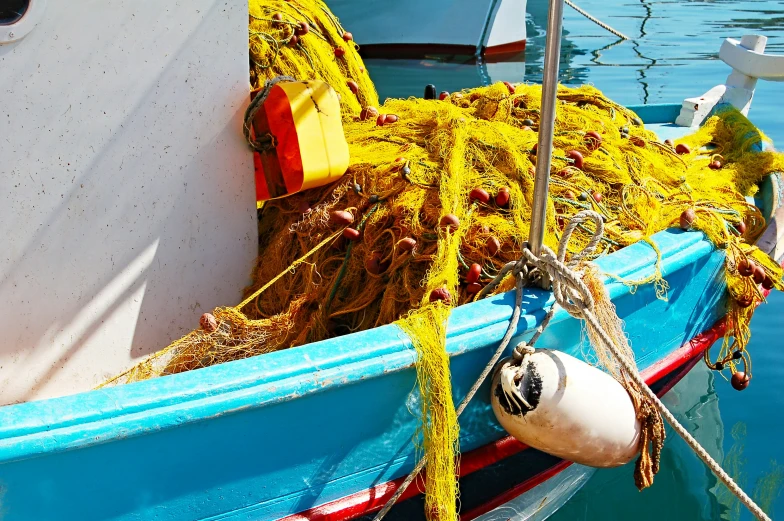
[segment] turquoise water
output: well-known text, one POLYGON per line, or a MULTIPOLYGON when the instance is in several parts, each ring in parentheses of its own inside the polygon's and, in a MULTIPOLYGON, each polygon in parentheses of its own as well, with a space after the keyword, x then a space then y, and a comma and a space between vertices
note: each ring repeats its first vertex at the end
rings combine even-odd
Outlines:
MULTIPOLYGON (((767 51, 784 54, 784 1, 637 1, 611 5, 599 0, 576 0, 580 6, 633 39, 622 43, 566 6, 561 74, 564 83, 593 83, 616 101, 626 104, 678 102, 703 93, 725 79, 730 69, 716 58, 722 39, 754 33, 769 36, 767 51)), ((752 325, 753 382, 745 392, 736 392, 723 378, 698 365, 666 398, 666 403, 712 455, 722 461, 725 468, 773 517, 784 514, 784 494, 779 493, 784 480, 784 330, 781 319, 784 308, 784 296, 775 293, 756 313, 752 325)), ((668 431, 660 472, 653 487, 641 493, 634 488, 631 466, 597 471, 586 486, 551 519, 558 521, 617 519, 652 520, 751 519, 674 433, 668 431)), ((440 91, 482 84, 488 73, 492 80, 540 82, 546 3, 541 0, 529 0, 528 43, 524 66, 521 61, 485 70, 471 63, 401 62, 380 61, 367 64, 383 96, 422 95, 424 83, 435 83, 440 91)), ((784 84, 760 82, 749 117, 784 149, 784 84)))

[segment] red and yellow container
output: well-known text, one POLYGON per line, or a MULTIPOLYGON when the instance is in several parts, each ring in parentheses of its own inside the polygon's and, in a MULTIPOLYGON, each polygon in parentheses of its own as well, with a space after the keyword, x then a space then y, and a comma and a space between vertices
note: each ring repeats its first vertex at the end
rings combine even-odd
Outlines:
POLYGON ((254 153, 257 202, 286 196, 304 190, 324 185, 337 180, 346 172, 349 162, 349 149, 343 132, 339 99, 334 90, 326 83, 316 80, 296 82, 282 82, 275 84, 253 118, 252 127, 256 139, 271 138, 270 146, 266 150, 254 153))

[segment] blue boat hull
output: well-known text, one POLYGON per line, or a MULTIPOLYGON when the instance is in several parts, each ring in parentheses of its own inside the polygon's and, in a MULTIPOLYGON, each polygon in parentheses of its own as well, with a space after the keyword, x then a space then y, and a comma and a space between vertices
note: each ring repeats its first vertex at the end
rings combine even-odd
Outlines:
MULTIPOLYGON (((199 370, 72 396, 0 408, 0 517, 3 521, 194 520, 271 520, 294 514, 365 490, 407 474, 416 462, 412 440, 419 426, 414 348, 395 324, 338 338, 199 370)), ((653 236, 663 255, 662 271, 670 286, 669 300, 658 300, 650 284, 634 289, 619 282, 608 281, 608 290, 623 320, 641 370, 666 357, 724 316, 723 255, 700 234, 669 230, 653 236)), ((506 330, 512 309, 513 294, 503 294, 455 309, 449 321, 447 348, 450 355, 454 398, 459 402, 482 370, 506 330)), ((460 449, 463 453, 495 442, 506 435, 493 416, 486 387, 461 417, 460 449)), ((656 256, 650 245, 637 244, 597 260, 603 271, 630 280, 651 274, 656 256)), ((537 345, 562 350, 580 358, 591 351, 582 338, 580 323, 559 310, 537 345)), ((533 289, 526 291, 522 316, 513 344, 531 335, 553 301, 549 292, 533 289)))

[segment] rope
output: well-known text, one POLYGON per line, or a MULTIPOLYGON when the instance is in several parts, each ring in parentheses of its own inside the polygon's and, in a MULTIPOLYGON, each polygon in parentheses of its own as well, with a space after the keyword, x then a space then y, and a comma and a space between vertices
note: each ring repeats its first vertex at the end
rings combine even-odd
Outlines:
POLYGON ((566 228, 559 247, 559 253, 557 257, 548 247, 542 246, 542 254, 538 258, 527 249, 522 250, 526 259, 549 276, 553 284, 553 293, 557 303, 575 318, 583 319, 597 331, 602 341, 626 372, 628 377, 637 384, 640 390, 657 408, 662 416, 723 484, 741 501, 756 518, 762 521, 771 520, 760 508, 733 480, 696 440, 689 433, 678 421, 647 385, 635 367, 618 349, 612 339, 603 328, 593 312, 594 300, 586 285, 572 268, 576 261, 572 259, 569 263, 564 263, 564 256, 569 238, 576 225, 585 220, 590 219, 597 223, 597 231, 593 236, 598 236, 601 216, 591 211, 584 211, 577 214, 566 228))
MULTIPOLYGON (((523 290, 527 283, 527 278, 524 270, 519 270, 515 272, 516 282, 515 304, 510 322, 499 346, 477 379, 459 405, 456 410, 457 418, 462 414, 498 361, 507 348, 517 328, 521 312, 523 290)), ((427 464, 427 453, 419 461, 415 467, 396 491, 374 518, 373 521, 381 521, 427 464)), ((555 308, 551 308, 529 342, 521 342, 514 351, 525 351, 526 346, 533 346, 553 316, 555 308)), ((499 274, 496 278, 503 277, 499 274)))
POLYGON ((251 136, 251 126, 256 114, 267 98, 273 86, 278 83, 283 82, 293 82, 297 80, 289 76, 278 76, 266 81, 264 87, 257 94, 246 109, 243 122, 243 130, 244 136, 249 145, 255 150, 261 152, 275 146, 274 139, 270 134, 263 136, 257 136, 255 141, 251 136))
POLYGON ((631 38, 620 32, 611 27, 590 14, 575 4, 570 0, 564 0, 564 2, 580 14, 604 29, 616 36, 624 40, 631 40, 631 38))

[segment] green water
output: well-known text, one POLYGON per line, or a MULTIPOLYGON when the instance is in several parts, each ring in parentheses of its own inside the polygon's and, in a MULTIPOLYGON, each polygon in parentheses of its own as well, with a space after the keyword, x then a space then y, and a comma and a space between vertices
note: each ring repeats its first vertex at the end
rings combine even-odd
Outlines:
MULTIPOLYGON (((599 0, 576 0, 579 5, 634 40, 622 43, 566 6, 560 80, 569 84, 592 83, 618 102, 626 104, 676 102, 703 93, 725 79, 730 69, 716 58, 722 39, 755 33, 769 36, 767 51, 784 54, 784 1, 642 1, 612 4, 599 0)), ((784 482, 784 331, 781 318, 784 311, 784 296, 775 293, 756 313, 752 325, 753 383, 742 394, 732 389, 727 381, 699 364, 664 400, 693 434, 771 516, 784 515, 784 494, 779 493, 784 482)), ((664 521, 702 519, 751 519, 677 436, 669 430, 660 472, 653 487, 641 493, 634 488, 631 466, 596 472, 587 485, 551 519, 558 521, 611 519, 664 521)), ((436 83, 440 91, 482 84, 482 70, 471 63, 400 62, 380 61, 369 63, 369 70, 376 80, 382 96, 422 95, 424 83, 436 83)), ((540 82, 546 7, 542 0, 529 0, 528 39, 523 79, 521 62, 504 74, 491 74, 493 80, 540 82)), ((749 117, 784 149, 784 84, 760 82, 749 117)))

